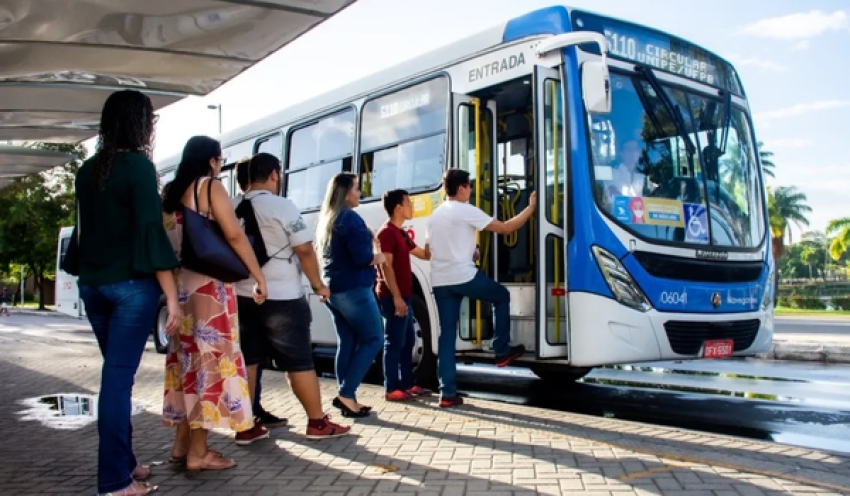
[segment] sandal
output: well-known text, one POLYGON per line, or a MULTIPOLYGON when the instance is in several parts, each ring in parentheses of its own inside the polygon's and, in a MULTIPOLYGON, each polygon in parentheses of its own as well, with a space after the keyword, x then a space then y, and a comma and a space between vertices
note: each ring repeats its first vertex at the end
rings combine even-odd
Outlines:
POLYGON ((152 475, 152 470, 150 465, 146 464, 138 464, 132 473, 132 478, 136 481, 142 482, 148 480, 152 475))
POLYGON ((131 485, 121 490, 113 492, 99 494, 99 496, 140 496, 150 494, 158 490, 158 486, 153 486, 147 483, 139 482, 133 482, 131 485))
MULTIPOLYGON (((168 461, 169 464, 185 464, 187 461, 188 454, 181 457, 171 455, 168 461)), ((208 451, 215 454, 218 457, 223 458, 223 454, 213 449, 209 449, 208 451)))
POLYGON ((226 470, 236 466, 237 462, 235 460, 227 459, 220 453, 213 450, 208 450, 206 454, 200 462, 201 463, 190 463, 187 456, 187 463, 186 467, 188 472, 196 473, 205 470, 215 471, 220 470, 226 470))

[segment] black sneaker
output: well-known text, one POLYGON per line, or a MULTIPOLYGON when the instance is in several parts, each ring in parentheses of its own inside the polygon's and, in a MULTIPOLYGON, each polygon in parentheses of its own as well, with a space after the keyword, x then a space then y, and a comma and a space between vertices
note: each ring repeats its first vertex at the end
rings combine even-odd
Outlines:
POLYGON ((515 360, 520 357, 525 353, 525 347, 522 345, 511 347, 508 354, 504 356, 497 356, 495 360, 497 367, 504 367, 510 364, 515 360))
POLYGON ((278 417, 268 412, 263 409, 261 409, 255 416, 257 423, 262 426, 268 428, 280 427, 288 425, 288 419, 278 417))

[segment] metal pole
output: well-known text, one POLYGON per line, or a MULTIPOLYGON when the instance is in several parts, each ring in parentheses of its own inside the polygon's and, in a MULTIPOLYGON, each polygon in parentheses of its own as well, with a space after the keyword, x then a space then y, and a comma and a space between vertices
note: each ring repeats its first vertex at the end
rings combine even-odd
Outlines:
POLYGON ((19 303, 21 308, 23 308, 24 302, 25 277, 24 265, 21 265, 21 277, 20 294, 19 303))
POLYGON ((220 103, 218 106, 218 127, 219 135, 223 134, 222 133, 222 106, 220 103))

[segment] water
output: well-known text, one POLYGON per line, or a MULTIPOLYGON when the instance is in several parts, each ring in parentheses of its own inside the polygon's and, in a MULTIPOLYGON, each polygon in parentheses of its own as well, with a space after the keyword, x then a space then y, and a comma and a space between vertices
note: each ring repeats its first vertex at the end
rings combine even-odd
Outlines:
MULTIPOLYGON (((97 421, 97 412, 98 396, 84 393, 64 393, 25 399, 18 402, 27 409, 19 413, 22 421, 37 421, 46 427, 63 430, 74 430, 82 428, 97 421)), ((144 411, 142 404, 132 403, 131 414, 136 415, 144 411)))

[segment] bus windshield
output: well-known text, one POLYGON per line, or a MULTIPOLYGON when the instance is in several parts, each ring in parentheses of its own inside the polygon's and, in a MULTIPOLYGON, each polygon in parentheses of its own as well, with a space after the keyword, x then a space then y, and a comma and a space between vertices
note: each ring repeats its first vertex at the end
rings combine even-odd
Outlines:
POLYGON ((730 100, 660 83, 650 74, 629 74, 611 73, 613 94, 611 114, 591 116, 591 156, 596 200, 601 210, 619 224, 639 237, 669 244, 698 245, 738 248, 754 248, 760 244, 765 234, 765 224, 757 162, 747 113, 731 104, 730 100))

